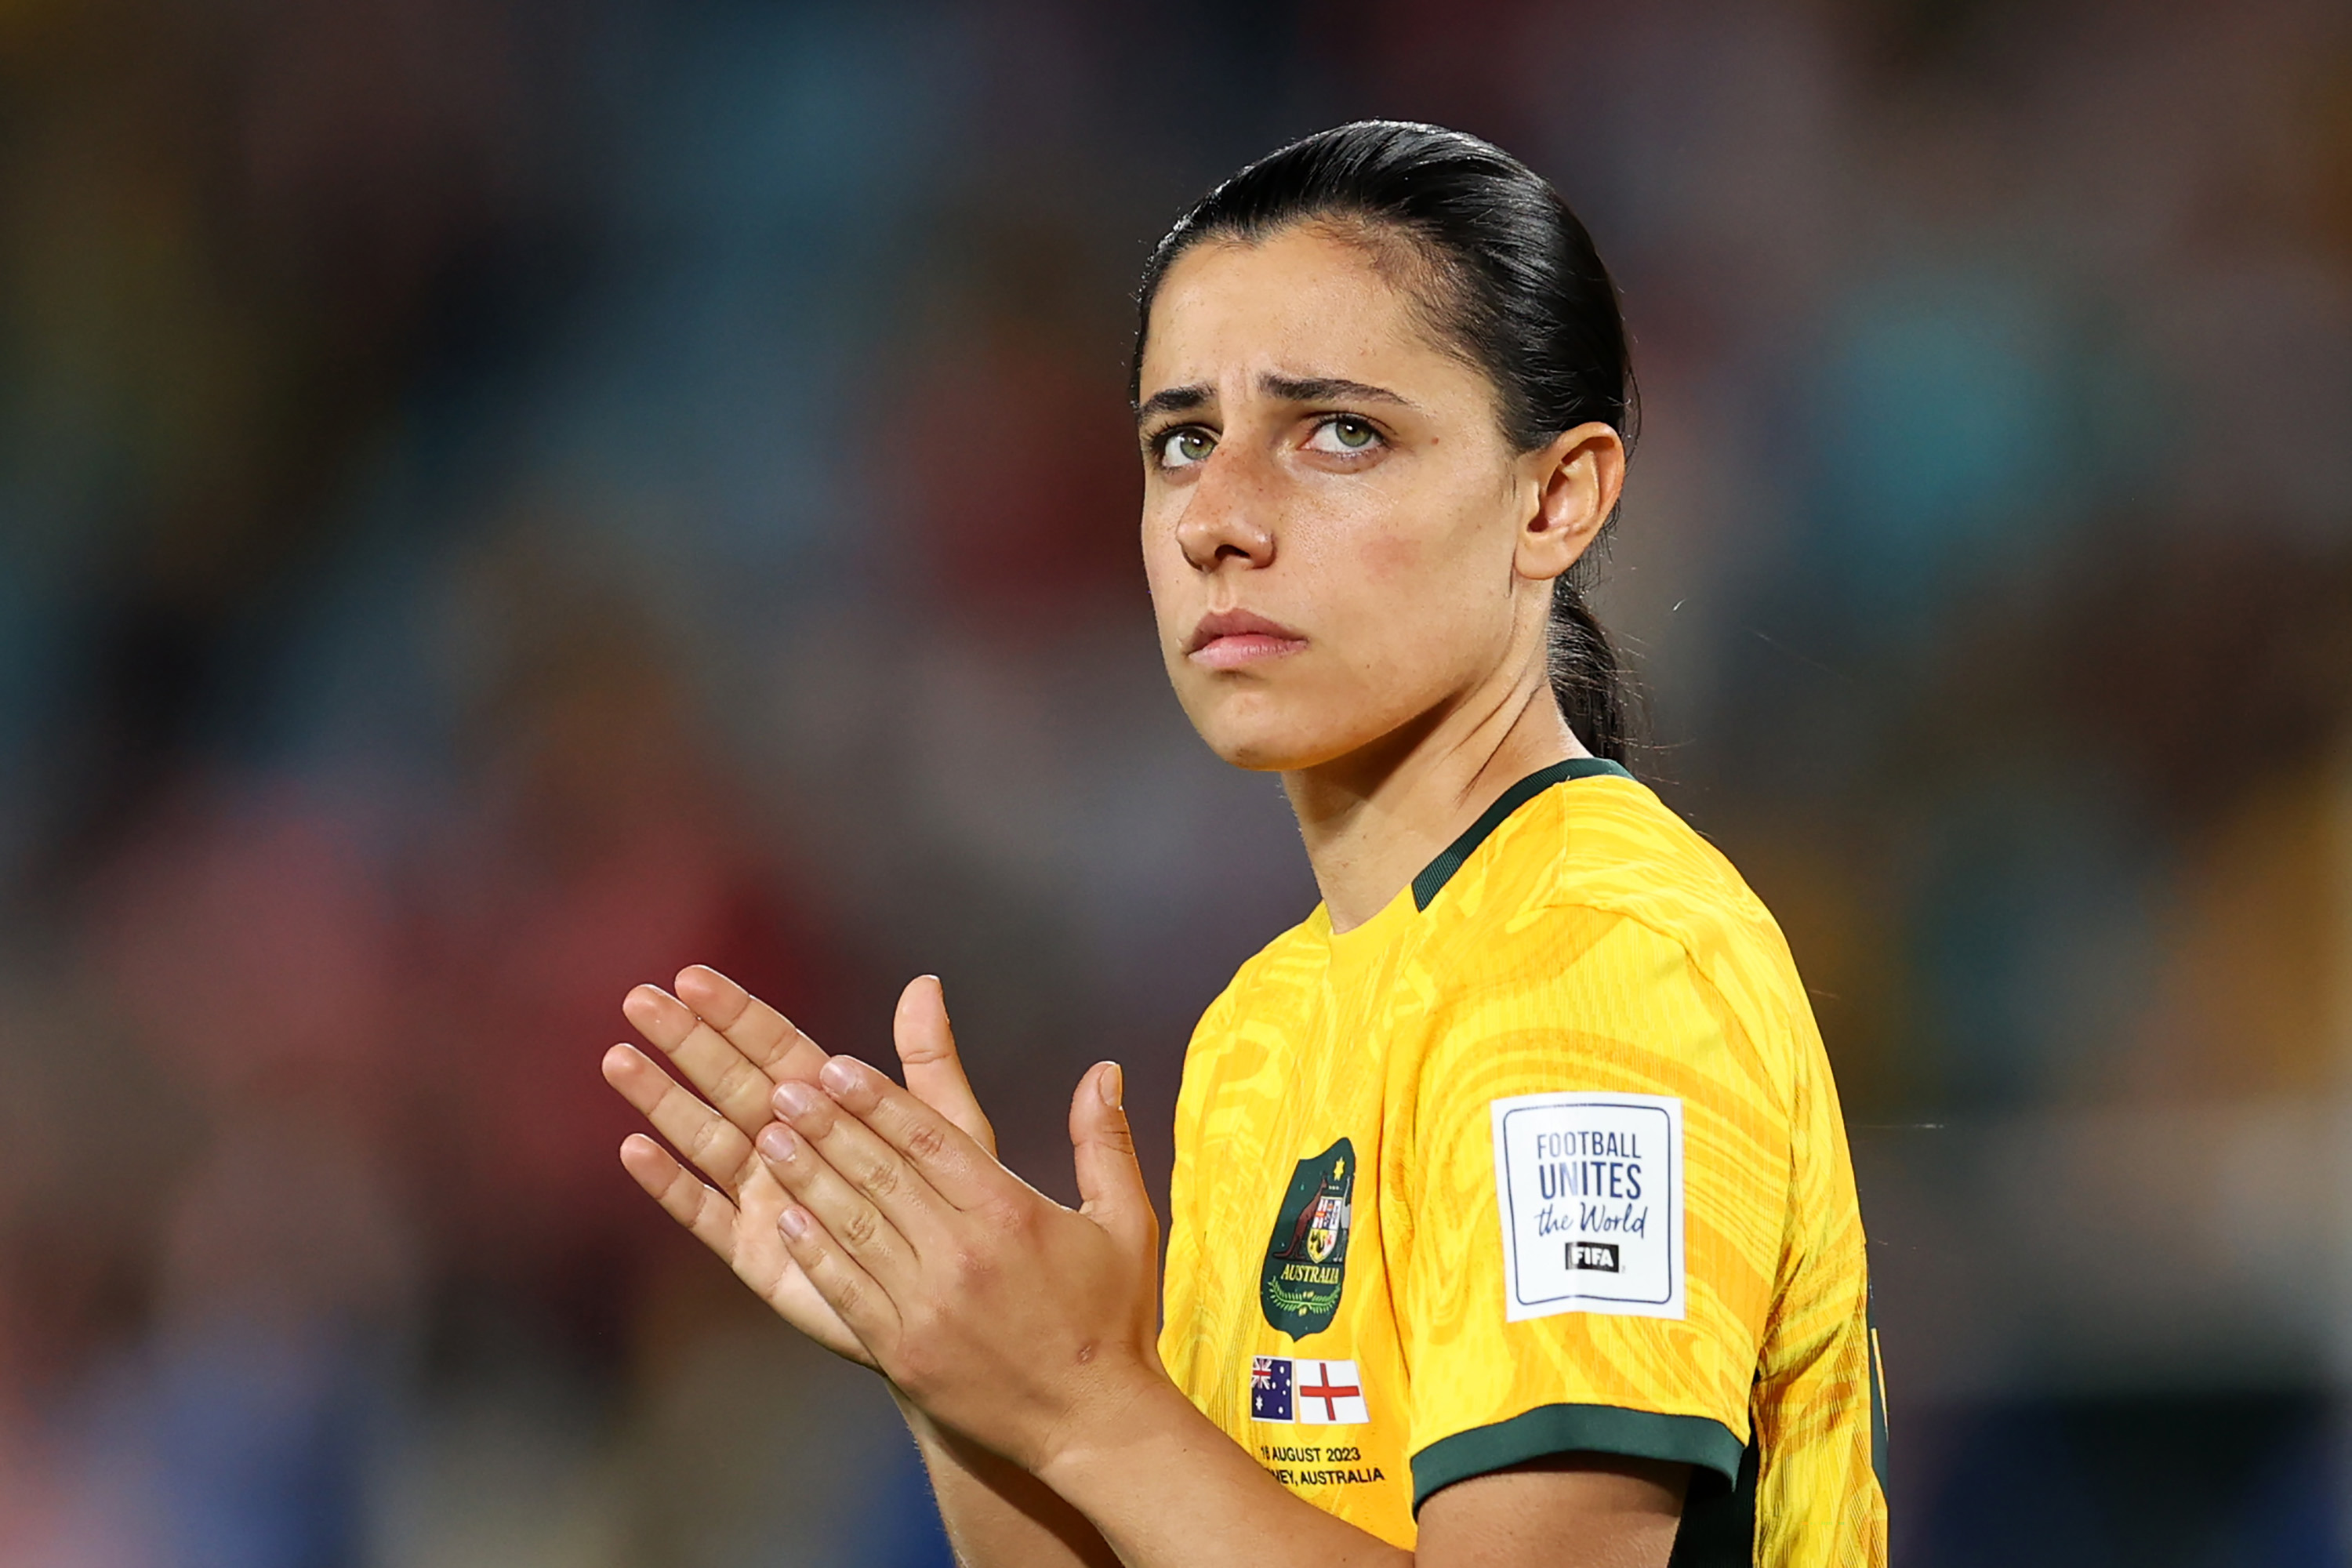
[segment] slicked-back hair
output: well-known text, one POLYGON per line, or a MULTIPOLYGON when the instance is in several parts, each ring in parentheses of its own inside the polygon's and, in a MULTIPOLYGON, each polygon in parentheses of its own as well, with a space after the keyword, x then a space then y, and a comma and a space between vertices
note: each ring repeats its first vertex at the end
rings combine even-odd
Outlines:
MULTIPOLYGON (((1316 133, 1277 150, 1227 178, 1185 213, 1155 248, 1141 279, 1129 397, 1137 396, 1152 304, 1170 267, 1192 247, 1214 238, 1255 244, 1295 226, 1315 223, 1370 248, 1402 288, 1432 336, 1492 381, 1504 437, 1516 452, 1534 451, 1574 426, 1594 421, 1614 427, 1630 448, 1638 432, 1638 401, 1617 292, 1582 224, 1547 181, 1494 145, 1468 134, 1419 122, 1359 121, 1316 133)), ((1622 763, 1635 742, 1636 702, 1617 649, 1586 603, 1602 542, 1599 540, 1555 585, 1549 622, 1549 679, 1564 717, 1590 752, 1622 763)))

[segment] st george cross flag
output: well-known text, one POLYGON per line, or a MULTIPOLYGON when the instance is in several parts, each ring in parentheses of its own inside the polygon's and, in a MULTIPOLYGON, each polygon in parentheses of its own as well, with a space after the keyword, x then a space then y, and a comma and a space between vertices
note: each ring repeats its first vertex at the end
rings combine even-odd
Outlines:
POLYGON ((1293 1389, 1298 1425, 1360 1425, 1369 1423, 1369 1412, 1356 1363, 1349 1361, 1321 1361, 1294 1360, 1293 1389))

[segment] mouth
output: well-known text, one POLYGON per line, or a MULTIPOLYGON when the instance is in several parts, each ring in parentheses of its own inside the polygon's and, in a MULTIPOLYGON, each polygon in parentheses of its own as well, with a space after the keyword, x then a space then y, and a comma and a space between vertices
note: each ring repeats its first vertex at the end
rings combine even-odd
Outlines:
POLYGON ((1185 644, 1185 656, 1197 665, 1214 669, 1231 669, 1303 650, 1308 641, 1303 634, 1260 616, 1239 609, 1211 613, 1198 623, 1185 644))

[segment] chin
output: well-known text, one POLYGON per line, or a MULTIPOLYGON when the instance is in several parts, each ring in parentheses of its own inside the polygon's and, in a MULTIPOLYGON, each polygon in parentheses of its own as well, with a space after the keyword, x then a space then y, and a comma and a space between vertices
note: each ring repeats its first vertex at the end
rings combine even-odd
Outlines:
POLYGON ((1256 738, 1222 740, 1203 736, 1209 741, 1210 748, 1222 761, 1235 767, 1256 772, 1280 773, 1311 765, 1311 762, 1300 759, 1293 749, 1267 743, 1256 738))
POLYGON ((1359 742, 1352 738, 1334 737, 1319 726, 1297 722, 1278 710, 1271 711, 1260 701, 1217 705, 1211 711, 1192 713, 1197 732, 1222 761, 1237 767, 1258 772, 1290 772, 1316 766, 1349 752, 1359 742))

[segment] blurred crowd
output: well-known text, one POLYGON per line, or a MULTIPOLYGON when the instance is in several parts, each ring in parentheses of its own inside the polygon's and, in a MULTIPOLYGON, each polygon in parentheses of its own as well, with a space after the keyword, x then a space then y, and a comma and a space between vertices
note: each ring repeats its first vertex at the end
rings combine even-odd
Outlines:
POLYGON ((596 1076, 626 988, 709 961, 774 1000, 831 1047, 884 1059, 897 984, 937 971, 1014 1166, 1066 1194, 1066 1097, 1087 1062, 1120 1058, 1160 1174, 1185 1034, 1234 965, 1314 900, 1277 785, 1210 760, 1164 689, 1133 542, 1137 471, 1124 397, 1134 273, 1170 216, 1222 173, 1295 133, 1363 114, 1437 120, 1494 137, 1549 175, 1587 219, 1626 297, 1646 420, 1601 604, 1649 687, 1654 739, 1638 770, 1734 858, 1781 919, 1813 991, 1853 1128, 1891 1386, 1898 1551, 1916 1565, 2352 1563, 2352 16, 2323 0, 1837 0, 1106 6, 503 0, 12 0, 0 27, 0 1561, 27 1568, 939 1567, 948 1561, 916 1464, 877 1386, 793 1338, 634 1190, 613 1154, 631 1119, 596 1076))

